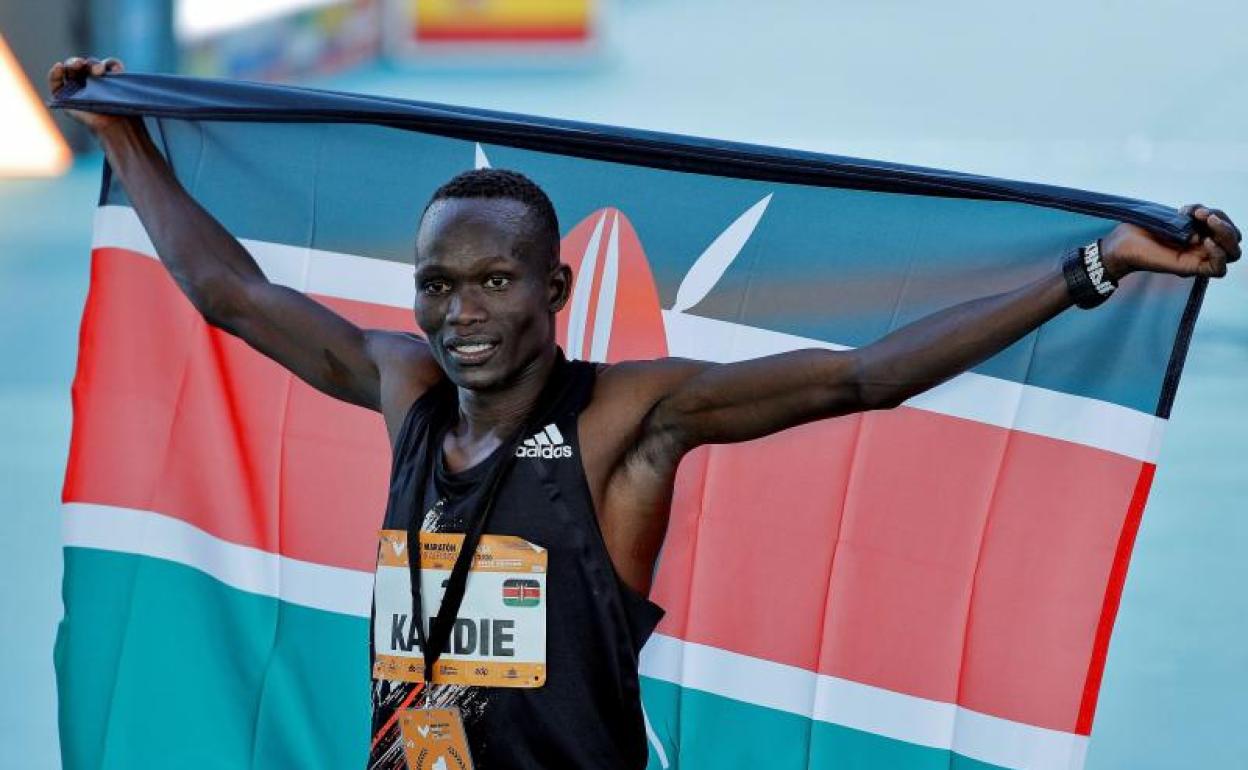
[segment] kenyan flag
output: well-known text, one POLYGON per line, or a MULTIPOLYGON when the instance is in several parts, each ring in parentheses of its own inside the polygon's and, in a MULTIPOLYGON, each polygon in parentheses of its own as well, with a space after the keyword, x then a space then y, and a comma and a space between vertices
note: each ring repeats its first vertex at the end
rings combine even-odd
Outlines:
MULTIPOLYGON (((1065 313, 980 365, 895 409, 820 421, 755 442, 699 447, 679 467, 667 536, 650 595, 667 612, 638 660, 654 770, 885 768, 889 770, 1082 770, 1118 602, 1204 283, 1138 274, 1102 310, 1065 313)), ((372 97, 230 82, 129 74, 93 80, 60 105, 144 115, 180 182, 242 243, 271 280, 307 293, 359 326, 413 332, 412 244, 422 202, 455 173, 492 163, 528 174, 549 192, 562 221, 561 257, 577 275, 557 336, 570 358, 605 362, 672 356, 722 363, 801 349, 859 347, 937 309, 1017 287, 1053 269, 1064 250, 1098 238, 1123 219, 1184 239, 1187 223, 1170 208, 1090 193, 891 164, 372 97)), ((63 765, 70 770, 168 767, 332 770, 363 766, 369 750, 367 627, 391 452, 379 415, 327 397, 200 317, 161 265, 141 220, 111 173, 104 175, 74 389, 74 428, 64 487, 65 610, 56 645, 63 765)), ((541 606, 540 574, 498 576, 507 607, 541 606)))
POLYGON ((535 607, 541 602, 541 591, 539 581, 532 579, 513 579, 505 580, 502 587, 502 596, 504 605, 512 607, 535 607))

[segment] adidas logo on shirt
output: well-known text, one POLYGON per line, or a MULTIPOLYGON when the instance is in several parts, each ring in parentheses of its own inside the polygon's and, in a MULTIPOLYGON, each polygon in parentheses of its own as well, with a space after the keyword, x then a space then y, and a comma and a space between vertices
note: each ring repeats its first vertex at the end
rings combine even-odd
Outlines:
POLYGON ((557 426, 552 423, 525 440, 516 450, 516 456, 520 458, 532 458, 549 459, 568 458, 572 457, 572 448, 565 441, 557 426))

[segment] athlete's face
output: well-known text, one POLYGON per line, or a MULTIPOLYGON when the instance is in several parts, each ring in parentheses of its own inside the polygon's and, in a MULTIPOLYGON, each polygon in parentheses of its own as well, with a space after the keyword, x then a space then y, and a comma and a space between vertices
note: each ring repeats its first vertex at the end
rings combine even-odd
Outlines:
POLYGON ((434 356, 455 385, 479 390, 504 388, 555 344, 554 314, 564 305, 570 286, 571 271, 566 265, 553 266, 550 244, 542 245, 531 213, 524 203, 508 199, 451 198, 435 202, 426 212, 418 232, 415 265, 415 319, 426 335, 434 356))

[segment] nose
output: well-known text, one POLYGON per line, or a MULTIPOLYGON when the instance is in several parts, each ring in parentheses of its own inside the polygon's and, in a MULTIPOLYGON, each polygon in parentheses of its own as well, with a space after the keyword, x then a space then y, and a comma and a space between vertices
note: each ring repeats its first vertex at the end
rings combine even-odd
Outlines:
POLYGON ((483 299, 473 287, 465 287, 454 292, 448 304, 446 322, 451 325, 463 326, 481 323, 487 320, 488 316, 483 299))

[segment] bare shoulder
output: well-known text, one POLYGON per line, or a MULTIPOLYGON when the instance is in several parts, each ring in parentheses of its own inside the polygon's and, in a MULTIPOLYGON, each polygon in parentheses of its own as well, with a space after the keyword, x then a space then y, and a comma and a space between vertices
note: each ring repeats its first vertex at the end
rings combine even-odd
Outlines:
POLYGON ((423 339, 411 333, 386 330, 367 330, 365 334, 370 357, 376 364, 379 376, 381 409, 392 444, 411 405, 424 393, 440 381, 444 375, 423 339))
POLYGON ((629 361, 600 366, 593 398, 588 411, 625 412, 644 415, 660 400, 688 380, 704 371, 713 364, 702 361, 680 358, 665 358, 645 361, 629 361))
POLYGON ((630 361, 602 366, 599 370, 591 403, 581 415, 580 426, 587 473, 605 477, 639 438, 644 419, 654 406, 685 382, 707 369, 712 364, 691 359, 666 358, 646 361, 630 361))

